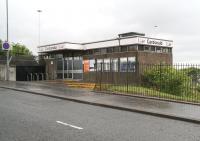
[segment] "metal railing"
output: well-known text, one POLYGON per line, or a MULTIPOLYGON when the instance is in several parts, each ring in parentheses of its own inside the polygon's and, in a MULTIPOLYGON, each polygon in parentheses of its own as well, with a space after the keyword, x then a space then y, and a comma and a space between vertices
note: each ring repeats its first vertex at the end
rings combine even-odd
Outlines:
POLYGON ((113 71, 112 66, 110 66, 110 70, 105 71, 103 62, 101 65, 101 69, 99 70, 96 69, 96 84, 95 91, 103 91, 118 94, 126 94, 135 96, 151 98, 160 99, 171 101, 185 102, 190 103, 195 103, 200 104, 200 65, 194 64, 176 64, 172 65, 162 64, 141 64, 135 63, 133 68, 131 71, 129 64, 124 65, 122 69, 120 65, 118 71, 113 71), (126 71, 123 69, 126 68, 126 71))

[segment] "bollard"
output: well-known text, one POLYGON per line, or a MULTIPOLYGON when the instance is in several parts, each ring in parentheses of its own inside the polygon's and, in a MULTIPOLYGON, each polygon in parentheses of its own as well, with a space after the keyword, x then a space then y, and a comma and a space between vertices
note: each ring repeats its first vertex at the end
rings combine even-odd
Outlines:
POLYGON ((49 80, 49 77, 47 72, 46 75, 46 80, 49 80))
POLYGON ((29 75, 27 73, 27 81, 29 81, 29 75))
POLYGON ((30 81, 34 80, 33 79, 33 76, 31 72, 30 74, 31 78, 30 81))
POLYGON ((39 73, 41 74, 41 79, 43 82, 44 78, 44 74, 43 73, 39 73))

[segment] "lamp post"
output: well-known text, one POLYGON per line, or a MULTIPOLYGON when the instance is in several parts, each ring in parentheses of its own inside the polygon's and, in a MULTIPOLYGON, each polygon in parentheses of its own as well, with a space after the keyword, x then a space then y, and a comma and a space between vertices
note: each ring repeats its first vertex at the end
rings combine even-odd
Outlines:
POLYGON ((37 10, 38 14, 38 46, 40 46, 40 15, 42 11, 43 10, 37 10))
MULTIPOLYGON (((8 25, 9 27, 8 18, 8 0, 6 0, 6 24, 7 22, 6 27, 7 28, 6 35, 7 33, 6 39, 7 44, 9 41, 9 29, 8 25)), ((9 78, 9 48, 7 51, 7 60, 6 73, 6 79, 8 82, 9 78)))
POLYGON ((157 32, 158 26, 156 25, 154 26, 155 38, 157 36, 157 32))

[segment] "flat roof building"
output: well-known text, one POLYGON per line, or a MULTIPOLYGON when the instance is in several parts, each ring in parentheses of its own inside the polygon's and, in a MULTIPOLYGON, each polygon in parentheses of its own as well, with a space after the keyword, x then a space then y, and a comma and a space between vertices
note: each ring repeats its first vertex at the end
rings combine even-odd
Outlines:
POLYGON ((117 38, 106 40, 84 43, 79 43, 65 42, 53 44, 39 46, 38 51, 40 58, 45 60, 46 66, 46 71, 49 75, 49 79, 77 79, 87 81, 95 81, 98 70, 106 73, 113 72, 118 73, 122 73, 127 71, 135 73, 137 69, 135 64, 160 64, 158 63, 172 64, 173 58, 172 54, 173 42, 172 40, 167 40, 163 39, 153 38, 146 37, 144 33, 130 32, 128 33, 119 34, 117 38))

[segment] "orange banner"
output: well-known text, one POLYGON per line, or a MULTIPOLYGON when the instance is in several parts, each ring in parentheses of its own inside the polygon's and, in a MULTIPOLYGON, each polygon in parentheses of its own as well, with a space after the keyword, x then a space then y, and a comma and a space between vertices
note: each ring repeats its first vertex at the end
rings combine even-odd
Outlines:
POLYGON ((83 61, 84 63, 84 72, 89 72, 89 60, 85 60, 83 61))

